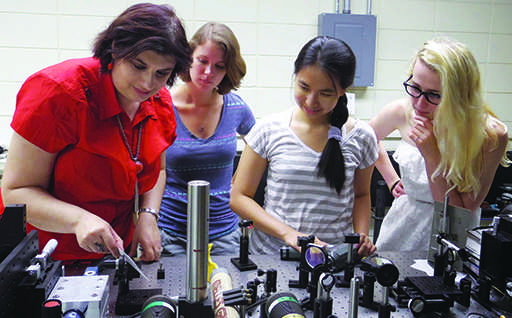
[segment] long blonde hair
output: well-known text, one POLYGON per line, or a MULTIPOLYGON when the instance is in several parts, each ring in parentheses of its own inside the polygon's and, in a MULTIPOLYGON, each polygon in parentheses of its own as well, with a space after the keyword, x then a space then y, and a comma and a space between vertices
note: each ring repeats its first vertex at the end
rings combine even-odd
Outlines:
MULTIPOLYGON (((434 130, 441 156, 440 163, 433 174, 432 179, 439 176, 445 178, 450 188, 447 192, 455 188, 461 192, 472 192, 476 195, 480 189, 480 180, 483 163, 483 155, 488 141, 493 148, 498 146, 498 138, 495 132, 489 128, 489 117, 497 118, 482 98, 480 72, 475 58, 465 45, 459 42, 444 38, 438 38, 425 43, 422 49, 415 55, 410 71, 411 75, 416 61, 420 60, 440 76, 442 88, 442 98, 434 116, 434 130)), ((502 165, 507 166, 511 163, 505 154, 501 161, 502 165)))

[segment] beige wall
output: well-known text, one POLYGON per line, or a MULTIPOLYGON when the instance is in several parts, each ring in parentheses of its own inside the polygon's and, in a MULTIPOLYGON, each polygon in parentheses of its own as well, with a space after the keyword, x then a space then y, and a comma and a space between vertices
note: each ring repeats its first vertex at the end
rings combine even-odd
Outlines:
MULTIPOLYGON (((377 16, 377 36, 374 87, 351 89, 356 95, 356 116, 367 121, 390 101, 403 95, 401 87, 410 57, 426 40, 438 35, 446 35, 466 43, 474 53, 480 64, 486 97, 494 111, 512 129, 512 0, 373 0, 372 14, 377 16)), ((308 40, 317 34, 317 16, 322 12, 334 13, 336 1, 332 0, 176 0, 172 1, 153 1, 172 4, 185 24, 189 37, 203 23, 209 20, 224 22, 234 30, 240 42, 248 67, 248 73, 239 92, 251 106, 257 117, 287 108, 292 102, 291 86, 293 61, 300 47, 308 40)), ((0 0, 0 145, 8 145, 12 132, 9 126, 14 111, 16 94, 22 83, 30 74, 44 67, 69 58, 89 56, 91 44, 96 34, 105 28, 112 19, 136 0, 0 0)), ((367 0, 352 0, 351 4, 352 14, 367 14, 367 0)), ((391 149, 394 143, 387 143, 391 149)))

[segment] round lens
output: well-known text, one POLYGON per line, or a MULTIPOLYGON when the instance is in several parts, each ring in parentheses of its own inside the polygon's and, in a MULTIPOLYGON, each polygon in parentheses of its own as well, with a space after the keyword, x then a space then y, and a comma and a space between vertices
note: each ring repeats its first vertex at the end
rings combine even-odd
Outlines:
POLYGON ((335 280, 333 275, 327 275, 324 273, 323 273, 320 279, 321 282, 324 287, 330 289, 335 284, 335 280))
POLYGON ((399 272, 396 266, 392 264, 385 264, 381 266, 380 266, 376 274, 377 280, 381 285, 386 287, 394 285, 394 283, 398 280, 399 276, 399 272))
POLYGON ((316 266, 325 264, 326 260, 326 257, 323 250, 319 247, 315 246, 309 246, 306 251, 305 254, 305 259, 307 264, 308 264, 313 270, 316 266))

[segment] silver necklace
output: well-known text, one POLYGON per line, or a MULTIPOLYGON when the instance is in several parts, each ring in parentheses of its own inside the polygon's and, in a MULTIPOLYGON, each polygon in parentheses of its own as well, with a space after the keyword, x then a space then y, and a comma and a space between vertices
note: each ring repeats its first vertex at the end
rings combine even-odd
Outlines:
POLYGON ((137 213, 139 209, 139 201, 138 180, 138 175, 144 168, 142 163, 138 160, 140 149, 142 130, 143 121, 139 124, 139 128, 137 141, 136 150, 135 154, 133 153, 124 130, 119 114, 116 116, 119 127, 120 132, 125 146, 129 154, 131 159, 136 165, 136 173, 135 188, 134 192, 135 196, 134 201, 134 213, 137 213))

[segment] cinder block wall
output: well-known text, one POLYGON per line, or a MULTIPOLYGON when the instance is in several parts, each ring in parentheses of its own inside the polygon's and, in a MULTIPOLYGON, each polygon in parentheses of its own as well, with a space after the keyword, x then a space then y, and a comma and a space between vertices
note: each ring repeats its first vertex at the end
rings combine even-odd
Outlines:
MULTIPOLYGON (((367 121, 389 101, 403 96, 401 86, 411 56, 427 40, 438 35, 450 36, 466 43, 473 51, 480 64, 486 97, 492 108, 503 121, 512 128, 512 85, 512 18, 512 2, 504 0, 373 0, 372 14, 377 15, 377 36, 374 87, 350 89, 356 94, 356 116, 367 121)), ((322 12, 335 13, 336 2, 331 0, 177 0, 173 1, 153 1, 173 5, 186 26, 188 34, 192 35, 200 25, 209 20, 215 20, 228 24, 236 33, 248 66, 248 73, 239 92, 251 106, 257 117, 286 108, 293 104, 291 87, 292 81, 292 65, 300 47, 308 40, 317 34, 317 17, 322 12)), ((8 145, 12 131, 9 126, 15 106, 15 97, 23 81, 32 73, 44 67, 69 58, 89 56, 92 42, 96 34, 105 28, 112 19, 136 1, 126 0, 17 0, 0 2, 0 112, 0 145, 8 145)), ((352 0, 351 5, 352 14, 367 14, 367 1, 352 0)), ((387 144, 389 149, 394 147, 392 135, 387 144)))

